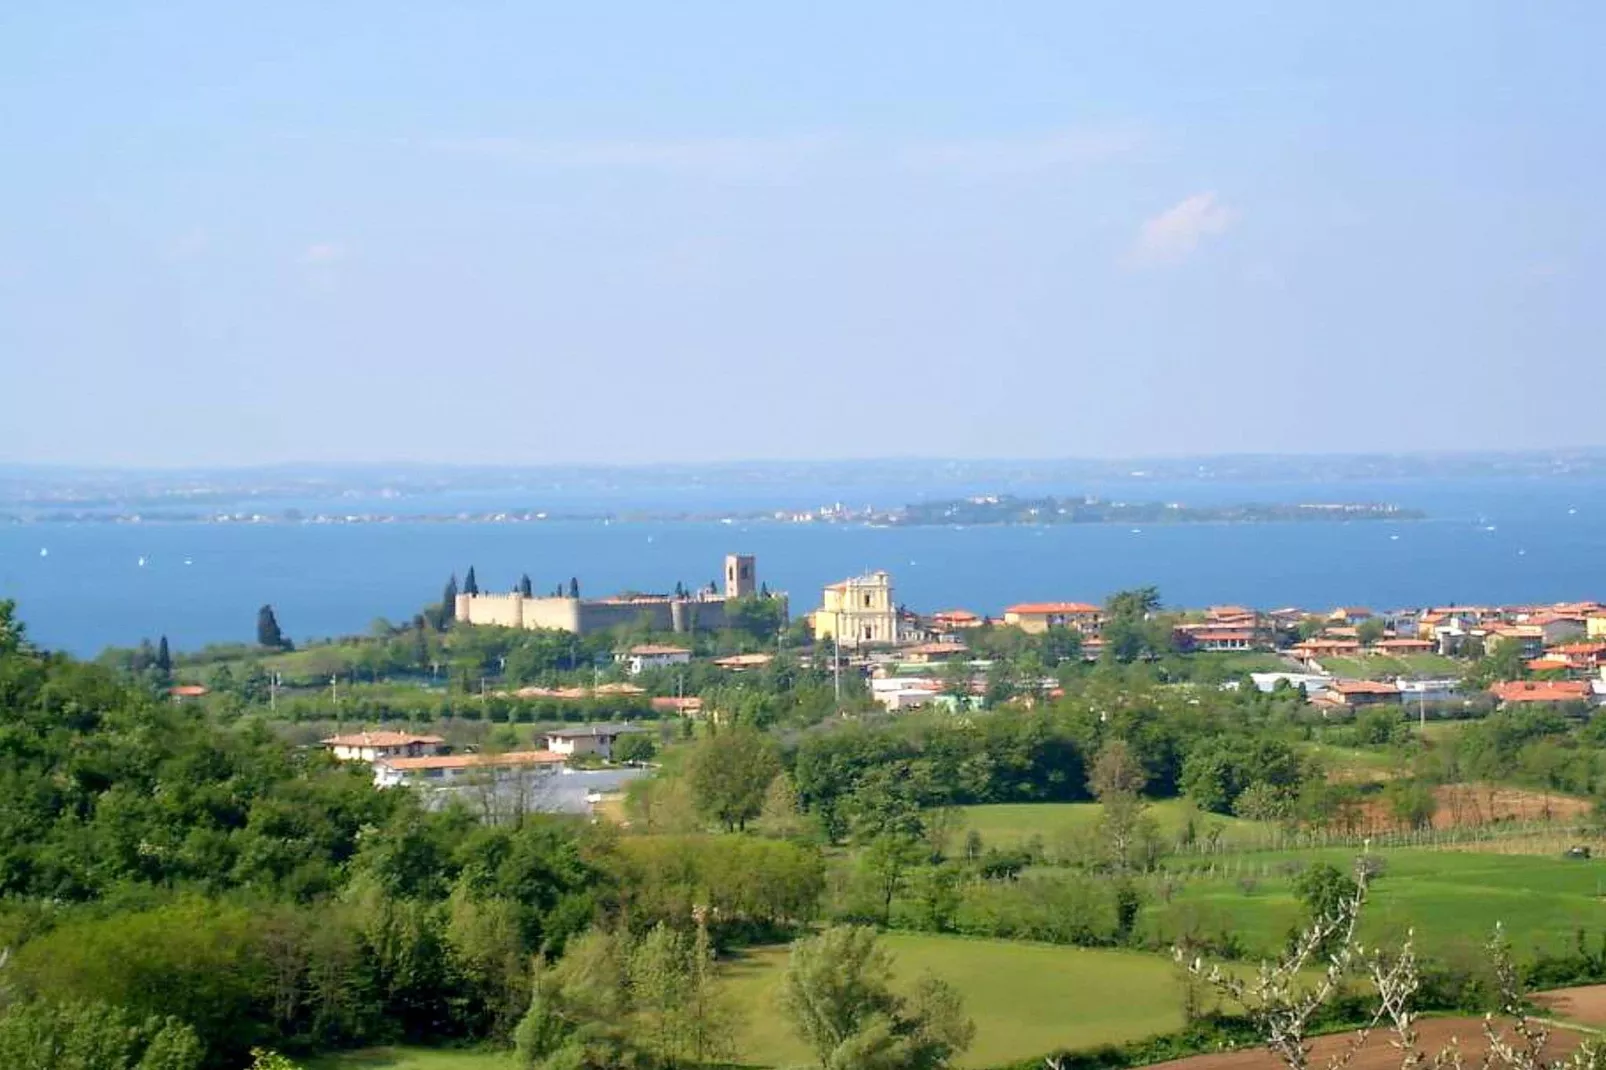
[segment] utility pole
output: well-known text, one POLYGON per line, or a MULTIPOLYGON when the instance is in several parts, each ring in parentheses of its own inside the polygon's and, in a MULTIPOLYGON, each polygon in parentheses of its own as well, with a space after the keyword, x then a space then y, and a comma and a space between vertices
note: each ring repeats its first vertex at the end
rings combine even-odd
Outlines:
POLYGON ((270 708, 270 712, 276 712, 276 694, 280 679, 280 673, 276 671, 269 672, 270 708))

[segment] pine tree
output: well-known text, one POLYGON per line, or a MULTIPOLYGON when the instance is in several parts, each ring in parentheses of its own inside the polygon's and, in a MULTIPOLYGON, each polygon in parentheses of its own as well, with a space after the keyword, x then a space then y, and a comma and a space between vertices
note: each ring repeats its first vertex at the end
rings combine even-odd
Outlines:
POLYGON ((437 630, 445 631, 455 617, 458 588, 457 578, 454 572, 444 588, 438 619, 436 623, 437 630))
POLYGON ((172 663, 168 639, 164 634, 159 639, 155 660, 155 665, 164 677, 170 675, 172 668, 172 663))
POLYGON ((259 646, 278 649, 284 646, 283 636, 272 606, 264 605, 259 609, 257 621, 257 642, 259 646))
POLYGON ((568 590, 568 597, 572 599, 578 599, 580 596, 580 589, 577 577, 571 577, 569 581, 568 590))
POLYGON ((532 597, 532 582, 528 574, 522 574, 518 583, 517 590, 520 595, 527 598, 532 597))
POLYGON ((474 567, 471 565, 468 569, 462 587, 463 592, 472 596, 480 594, 478 586, 474 567))

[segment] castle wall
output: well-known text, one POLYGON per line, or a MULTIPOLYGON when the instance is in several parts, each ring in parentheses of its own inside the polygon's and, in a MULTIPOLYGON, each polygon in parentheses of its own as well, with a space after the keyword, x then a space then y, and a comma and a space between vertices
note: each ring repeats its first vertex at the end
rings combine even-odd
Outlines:
POLYGON ((497 626, 515 628, 522 627, 522 597, 515 593, 497 594, 462 595, 458 598, 457 619, 474 625, 497 626))
POLYGON ((525 599, 523 606, 523 627, 530 629, 553 629, 579 633, 583 631, 581 624, 581 600, 568 598, 545 597, 525 599))

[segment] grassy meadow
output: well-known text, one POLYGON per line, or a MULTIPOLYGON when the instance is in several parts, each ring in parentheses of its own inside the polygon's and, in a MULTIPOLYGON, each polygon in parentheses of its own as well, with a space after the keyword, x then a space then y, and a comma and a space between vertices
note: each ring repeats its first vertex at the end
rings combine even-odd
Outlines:
MULTIPOLYGON (((891 932, 882 938, 895 960, 897 979, 907 985, 928 971, 957 987, 977 1028, 975 1042, 960 1064, 969 1067, 994 1066, 1043 1054, 1058 1047, 1082 1047, 1131 1040, 1178 1028, 1182 1021, 1178 983, 1171 963, 1162 957, 1126 951, 1094 950, 1007 941, 891 932)), ((805 1065, 813 1061, 775 1005, 787 958, 786 947, 771 947, 746 951, 727 967, 729 983, 748 1020, 740 1042, 740 1063, 757 1066, 805 1065)))
POLYGON ((1323 668, 1337 676, 1350 679, 1377 679, 1388 677, 1458 678, 1465 672, 1467 664, 1456 659, 1430 653, 1397 655, 1372 654, 1359 657, 1330 657, 1320 659, 1323 668))
MULTIPOLYGON (((974 829, 982 838, 984 847, 1010 848, 1022 844, 1035 835, 1041 836, 1045 846, 1052 851, 1056 842, 1070 836, 1092 833, 1102 816, 1102 805, 1095 803, 1022 803, 977 805, 959 808, 961 816, 959 827, 952 837, 952 849, 957 850, 968 831, 974 829)), ((1225 845, 1248 845, 1266 842, 1274 835, 1274 827, 1265 823, 1215 815, 1201 815, 1182 800, 1171 799, 1153 802, 1147 811, 1157 822, 1162 836, 1173 842, 1192 814, 1200 836, 1204 837, 1207 826, 1218 825, 1223 829, 1219 843, 1225 845)))
MULTIPOLYGON (((1362 934, 1371 941, 1396 939, 1414 927, 1418 945, 1430 954, 1452 954, 1483 945, 1500 923, 1520 956, 1539 948, 1562 950, 1580 928, 1588 932, 1593 944, 1606 927, 1606 860, 1569 860, 1556 855, 1525 855, 1431 848, 1398 848, 1373 851, 1385 868, 1374 883, 1362 934)), ((1209 931, 1233 930, 1252 953, 1267 953, 1281 946, 1301 913, 1292 891, 1292 864, 1326 862, 1348 870, 1357 852, 1347 848, 1229 855, 1218 860, 1217 874, 1185 877, 1168 903, 1157 898, 1146 907, 1143 923, 1151 938, 1168 942, 1192 924, 1209 931)))
POLYGON ((509 1053, 497 1051, 464 1051, 409 1047, 384 1047, 297 1060, 309 1070, 514 1070, 514 1061, 509 1053))
MULTIPOLYGON (((977 1027, 975 1042, 960 1064, 967 1067, 994 1066, 1039 1055, 1061 1046, 1080 1047, 1137 1039, 1181 1026, 1180 993, 1172 965, 1162 957, 1131 952, 1081 949, 1025 943, 891 932, 882 938, 894 957, 897 980, 907 986, 928 971, 958 988, 977 1027)), ((767 1067, 809 1065, 815 1060, 796 1038, 776 1003, 787 960, 787 947, 752 948, 733 957, 723 968, 725 981, 744 1016, 737 1061, 743 1065, 767 1067)), ((512 1070, 513 1061, 506 1053, 395 1047, 328 1056, 307 1062, 308 1070, 512 1070)))

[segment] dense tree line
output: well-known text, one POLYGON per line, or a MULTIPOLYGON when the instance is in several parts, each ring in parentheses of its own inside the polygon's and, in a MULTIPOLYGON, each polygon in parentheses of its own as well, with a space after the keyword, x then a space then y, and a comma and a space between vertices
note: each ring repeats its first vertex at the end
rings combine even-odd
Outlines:
POLYGON ((293 749, 254 719, 220 727, 198 706, 173 704, 111 670, 32 649, 9 604, 0 603, 0 944, 11 952, 0 988, 0 1044, 76 1045, 100 1053, 83 1065, 174 1070, 242 1066, 254 1046, 308 1050, 393 1040, 508 1039, 529 1006, 533 967, 597 925, 642 935, 661 925, 687 935, 697 926, 692 906, 715 908, 705 930, 716 943, 754 932, 782 936, 815 914, 822 877, 819 853, 809 844, 692 832, 673 841, 624 837, 573 819, 535 817, 489 826, 461 806, 426 812, 413 792, 373 790, 366 771, 339 765, 318 749, 293 749), (115 1051, 101 1043, 103 1035, 123 1038, 115 1051))

